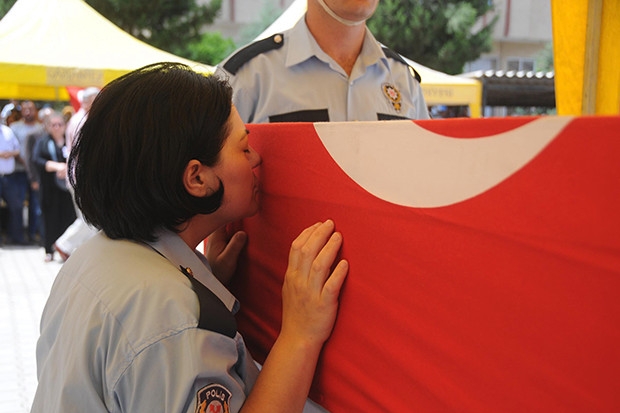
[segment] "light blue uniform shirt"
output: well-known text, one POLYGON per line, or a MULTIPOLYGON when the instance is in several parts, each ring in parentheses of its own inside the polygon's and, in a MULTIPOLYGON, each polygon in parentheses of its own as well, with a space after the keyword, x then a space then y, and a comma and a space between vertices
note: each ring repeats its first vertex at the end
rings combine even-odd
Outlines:
POLYGON ((232 313, 238 306, 237 301, 212 274, 203 256, 190 249, 176 234, 165 232, 153 247, 125 240, 111 240, 100 233, 81 246, 62 267, 54 283, 42 316, 40 338, 37 344, 37 366, 39 383, 32 408, 32 412, 194 412, 199 402, 227 404, 233 413, 241 408, 257 377, 258 371, 238 331, 233 338, 219 333, 198 328, 199 302, 189 280, 179 269, 179 265, 191 268, 194 275, 210 289, 232 313))
MULTIPOLYGON (((262 123, 282 121, 368 121, 394 119, 428 119, 429 115, 420 85, 407 64, 388 56, 367 28, 361 53, 356 61, 350 76, 329 56, 319 46, 309 31, 303 18, 296 25, 274 41, 282 40, 281 48, 273 47, 249 59, 233 74, 225 69, 230 59, 236 59, 234 54, 217 67, 216 73, 229 80, 234 90, 233 101, 244 123, 262 123)), ((238 54, 237 59, 244 54, 243 49, 238 54)))

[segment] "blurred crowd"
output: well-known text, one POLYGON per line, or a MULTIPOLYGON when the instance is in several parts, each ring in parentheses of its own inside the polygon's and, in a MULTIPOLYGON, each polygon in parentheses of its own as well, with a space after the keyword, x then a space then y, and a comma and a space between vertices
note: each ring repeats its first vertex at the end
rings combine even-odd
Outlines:
POLYGON ((67 105, 58 110, 47 104, 38 104, 31 100, 11 100, 2 107, 0 127, 0 245, 38 245, 45 249, 44 261, 53 261, 56 253, 63 262, 78 244, 90 236, 94 231, 84 224, 75 206, 70 186, 66 181, 67 169, 66 164, 72 141, 85 117, 90 104, 98 92, 99 88, 86 88, 78 93, 79 108, 67 105))

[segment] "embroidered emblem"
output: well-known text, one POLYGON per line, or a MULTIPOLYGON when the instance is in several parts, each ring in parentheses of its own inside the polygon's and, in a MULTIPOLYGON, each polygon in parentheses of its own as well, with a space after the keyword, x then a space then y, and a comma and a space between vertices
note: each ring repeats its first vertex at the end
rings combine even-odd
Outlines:
POLYGON ((221 385, 217 384, 210 384, 200 389, 197 393, 197 403, 195 413, 230 413, 230 399, 232 395, 231 392, 221 385))
POLYGON ((401 94, 396 87, 388 83, 383 83, 382 88, 383 92, 388 99, 391 103, 396 111, 400 113, 401 107, 401 94))

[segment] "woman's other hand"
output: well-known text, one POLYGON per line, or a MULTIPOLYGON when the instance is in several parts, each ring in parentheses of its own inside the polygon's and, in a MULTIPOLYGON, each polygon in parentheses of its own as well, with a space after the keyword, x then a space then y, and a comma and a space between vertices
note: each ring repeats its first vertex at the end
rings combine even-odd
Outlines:
POLYGON ((213 273, 219 281, 226 285, 230 282, 235 272, 239 255, 247 241, 247 234, 242 231, 237 231, 232 233, 224 226, 217 230, 209 236, 206 242, 206 256, 213 273))

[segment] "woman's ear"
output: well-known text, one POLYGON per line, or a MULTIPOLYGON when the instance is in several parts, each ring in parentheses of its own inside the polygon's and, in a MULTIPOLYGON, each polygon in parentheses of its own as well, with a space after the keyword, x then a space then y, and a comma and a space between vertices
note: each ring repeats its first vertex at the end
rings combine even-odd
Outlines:
POLYGON ((188 163, 184 171, 183 178, 183 183, 187 192, 191 195, 200 198, 212 195, 214 193, 219 189, 219 180, 212 168, 205 165, 196 159, 192 159, 188 163))

